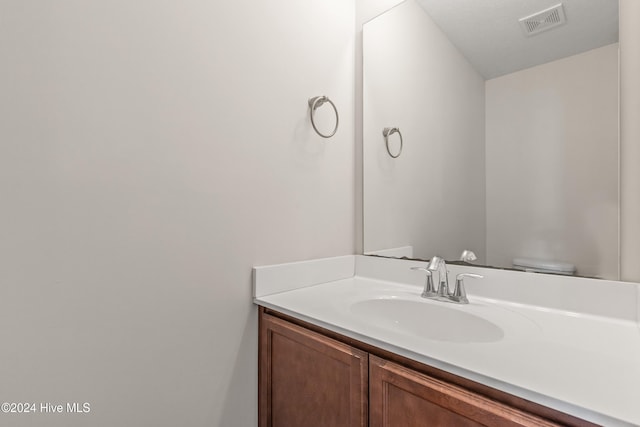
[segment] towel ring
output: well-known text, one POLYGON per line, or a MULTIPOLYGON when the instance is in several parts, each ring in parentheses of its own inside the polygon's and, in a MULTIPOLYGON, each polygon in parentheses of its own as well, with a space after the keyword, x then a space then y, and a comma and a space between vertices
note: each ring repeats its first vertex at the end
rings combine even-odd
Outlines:
POLYGON ((324 96, 316 96, 308 100, 308 104, 310 108, 310 117, 313 128, 317 134, 324 138, 329 138, 335 135, 337 131, 339 123, 339 117, 337 109, 335 105, 328 97, 324 96), (320 132, 316 126, 314 119, 315 110, 324 104, 325 102, 330 104, 332 106, 335 113, 336 121, 335 126, 331 134, 326 135, 320 132))
POLYGON ((383 135, 385 140, 386 148, 388 153, 392 158, 396 158, 399 157, 402 152, 403 146, 403 140, 402 135, 399 129, 400 128, 390 128, 388 127, 383 129, 383 135), (400 148, 397 154, 396 155, 392 154, 390 149, 389 146, 389 136, 395 133, 399 134, 400 140, 400 148))

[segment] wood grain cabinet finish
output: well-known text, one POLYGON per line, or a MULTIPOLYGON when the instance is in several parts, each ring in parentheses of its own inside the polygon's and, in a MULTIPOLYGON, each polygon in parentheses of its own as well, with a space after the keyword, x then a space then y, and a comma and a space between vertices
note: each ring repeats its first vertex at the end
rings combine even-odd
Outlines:
POLYGON ((580 419, 398 355, 271 310, 260 308, 259 366, 259 427, 405 427, 550 426, 595 427, 596 425, 580 419))
POLYGON ((367 403, 368 399, 368 353, 269 315, 261 315, 260 322, 259 390, 259 427, 366 427, 368 423, 367 403))
POLYGON ((370 392, 370 427, 421 427, 425 426, 442 427, 513 426, 554 426, 558 425, 491 400, 461 388, 430 377, 396 364, 371 355, 369 360, 370 368, 369 382, 370 392))

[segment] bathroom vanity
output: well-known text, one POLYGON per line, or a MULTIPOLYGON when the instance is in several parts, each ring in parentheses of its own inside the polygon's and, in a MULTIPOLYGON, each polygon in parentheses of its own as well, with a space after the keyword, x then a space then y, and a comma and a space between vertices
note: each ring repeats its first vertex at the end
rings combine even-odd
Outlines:
POLYGON ((589 426, 594 424, 490 388, 432 367, 330 331, 262 307, 260 311, 260 426, 326 426, 417 427, 426 425, 457 426, 556 426, 560 425, 589 426))
POLYGON ((640 424, 640 409, 637 404, 640 393, 640 331, 637 318, 639 298, 636 284, 554 276, 450 265, 451 273, 482 272, 486 279, 468 283, 469 305, 459 305, 420 298, 424 276, 409 269, 425 263, 361 256, 350 256, 254 269, 255 301, 260 307, 259 408, 260 426, 401 426, 446 425, 467 426, 518 425, 627 426, 640 424), (607 293, 599 291, 606 285, 607 293))

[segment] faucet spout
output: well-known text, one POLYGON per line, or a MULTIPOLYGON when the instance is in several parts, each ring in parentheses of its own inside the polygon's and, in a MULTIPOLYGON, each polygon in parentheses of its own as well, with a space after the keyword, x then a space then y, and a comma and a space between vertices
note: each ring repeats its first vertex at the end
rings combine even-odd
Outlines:
POLYGON ((448 274, 445 260, 439 256, 433 256, 431 259, 427 268, 431 272, 438 271, 438 278, 439 284, 437 289, 437 293, 439 297, 447 298, 450 293, 448 283, 448 274))

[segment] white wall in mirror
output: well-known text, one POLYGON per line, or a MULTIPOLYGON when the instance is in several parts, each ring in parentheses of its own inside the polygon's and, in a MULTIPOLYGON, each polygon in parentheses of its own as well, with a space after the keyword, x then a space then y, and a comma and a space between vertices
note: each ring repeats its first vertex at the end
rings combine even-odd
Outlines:
POLYGON ((407 1, 364 25, 363 33, 364 72, 363 76, 364 110, 363 125, 364 189, 364 250, 370 252, 412 245, 415 254, 438 254, 448 258, 457 257, 463 249, 473 249, 484 260, 485 237, 484 80, 415 1, 407 1), (396 159, 389 156, 382 135, 383 127, 400 127, 404 141, 403 153, 396 159))
POLYGON ((556 260, 568 260, 575 265, 580 275, 613 278, 618 278, 618 205, 618 43, 607 46, 486 81, 487 265, 509 266, 514 256, 556 260))
POLYGON ((356 18, 358 30, 360 30, 363 24, 381 14, 405 0, 356 0, 356 18))

